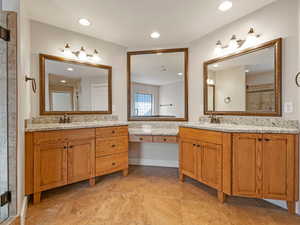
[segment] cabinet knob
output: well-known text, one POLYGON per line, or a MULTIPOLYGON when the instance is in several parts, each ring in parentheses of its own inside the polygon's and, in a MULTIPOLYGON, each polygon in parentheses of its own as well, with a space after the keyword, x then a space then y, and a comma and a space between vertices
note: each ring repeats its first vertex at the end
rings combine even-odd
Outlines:
POLYGON ((261 142, 262 140, 262 138, 260 138, 257 140, 261 142))
POLYGON ((67 146, 64 146, 64 149, 67 149, 67 146))
POLYGON ((112 146, 113 148, 117 146, 115 145, 114 143, 112 146))
POLYGON ((142 141, 144 139, 141 137, 138 139, 142 141))
POLYGON ((75 146, 72 145, 68 147, 70 148, 71 149, 75 146))
POLYGON ((165 143, 167 140, 165 137, 164 139, 163 139, 165 143))
POLYGON ((269 141, 271 140, 269 139, 263 139, 268 142, 269 141))
POLYGON ((112 134, 115 134, 115 130, 114 131, 113 129, 112 134))
POLYGON ((200 146, 198 143, 197 147, 199 148, 200 146))
POLYGON ((117 164, 114 162, 111 164, 114 166, 117 164))

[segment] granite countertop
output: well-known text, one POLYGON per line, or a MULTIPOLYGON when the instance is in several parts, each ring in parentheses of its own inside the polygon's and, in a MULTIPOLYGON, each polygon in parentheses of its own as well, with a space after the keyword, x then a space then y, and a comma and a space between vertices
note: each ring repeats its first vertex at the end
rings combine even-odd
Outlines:
POLYGON ((208 130, 225 132, 235 133, 233 132, 242 133, 278 133, 293 134, 297 134, 299 133, 299 129, 295 128, 291 128, 264 126, 241 125, 229 124, 212 124, 208 123, 192 122, 188 122, 180 125, 180 127, 194 128, 208 130))
POLYGON ((94 122, 80 122, 64 123, 66 124, 60 123, 51 123, 33 124, 29 124, 25 130, 27 132, 41 131, 60 130, 76 129, 85 128, 93 128, 102 127, 121 126, 125 126, 129 124, 127 122, 117 121, 96 121, 94 122))
POLYGON ((180 125, 169 127, 168 126, 164 127, 162 126, 160 127, 148 125, 137 127, 130 127, 130 123, 121 121, 96 121, 94 122, 73 122, 68 124, 52 123, 33 124, 29 124, 25 130, 27 132, 39 131, 60 130, 74 129, 87 128, 108 127, 115 126, 122 126, 129 125, 129 133, 132 135, 157 135, 174 136, 178 135, 179 127, 184 127, 191 128, 208 130, 234 133, 232 132, 243 133, 274 133, 295 134, 299 134, 299 129, 295 128, 289 128, 273 126, 238 125, 234 124, 225 124, 227 123, 219 124, 214 124, 199 122, 191 122, 181 123, 180 125))

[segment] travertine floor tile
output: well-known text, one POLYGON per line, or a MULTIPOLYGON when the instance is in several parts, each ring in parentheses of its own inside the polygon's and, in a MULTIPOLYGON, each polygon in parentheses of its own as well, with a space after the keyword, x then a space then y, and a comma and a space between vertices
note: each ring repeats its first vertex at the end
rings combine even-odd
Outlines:
POLYGON ((287 211, 272 205, 262 200, 232 197, 230 197, 226 203, 222 204, 217 200, 216 191, 191 179, 187 179, 184 183, 178 182, 178 176, 177 169, 169 168, 147 167, 131 167, 130 172, 128 177, 124 177, 119 173, 97 178, 97 182, 95 187, 89 187, 88 182, 83 182, 52 190, 43 193, 41 203, 36 205, 30 205, 27 215, 27 225, 300 225, 300 216, 291 216, 287 211))

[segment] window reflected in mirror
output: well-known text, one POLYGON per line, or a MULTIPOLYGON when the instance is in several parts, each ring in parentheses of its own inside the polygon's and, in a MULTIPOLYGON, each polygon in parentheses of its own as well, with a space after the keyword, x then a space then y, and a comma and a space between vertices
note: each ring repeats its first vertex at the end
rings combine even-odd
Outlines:
POLYGON ((41 72, 43 84, 43 89, 44 101, 42 101, 43 108, 45 113, 49 112, 53 113, 57 112, 74 113, 88 112, 93 113, 109 113, 111 110, 110 98, 111 98, 110 90, 111 74, 111 67, 103 68, 100 66, 92 65, 85 63, 79 63, 77 62, 60 60, 55 57, 47 56, 40 56, 45 58, 43 62, 44 67, 41 72))
POLYGON ((130 79, 130 119, 163 120, 184 120, 186 117, 186 70, 186 64, 187 50, 185 49, 177 52, 149 52, 141 54, 137 52, 129 53, 130 69, 129 79, 130 79))
POLYGON ((273 115, 281 113, 279 104, 281 98, 280 93, 280 85, 281 71, 280 67, 281 63, 281 57, 279 54, 279 42, 274 41, 274 43, 256 50, 235 56, 235 55, 219 60, 215 60, 206 64, 205 73, 206 91, 205 95, 206 109, 206 113, 213 112, 216 114, 232 114, 232 113, 244 115, 242 113, 253 114, 273 114, 273 115))

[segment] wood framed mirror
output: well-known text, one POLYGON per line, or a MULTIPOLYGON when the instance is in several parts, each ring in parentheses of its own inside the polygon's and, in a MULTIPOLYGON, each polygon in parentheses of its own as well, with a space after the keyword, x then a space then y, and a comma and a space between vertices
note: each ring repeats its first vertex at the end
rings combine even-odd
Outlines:
POLYGON ((128 121, 188 121, 188 48, 181 48, 179 49, 168 49, 152 50, 128 52, 127 55, 128 89, 128 121))
POLYGON ((210 60, 204 63, 204 74, 203 78, 204 94, 204 114, 208 115, 212 114, 219 115, 257 116, 281 116, 282 112, 281 100, 282 60, 282 39, 280 38, 254 47, 239 51, 237 53, 210 60))
POLYGON ((55 56, 41 54, 39 55, 40 63, 40 114, 43 115, 79 114, 112 114, 112 67, 104 65, 94 64, 86 62, 80 62, 73 60, 55 56))

